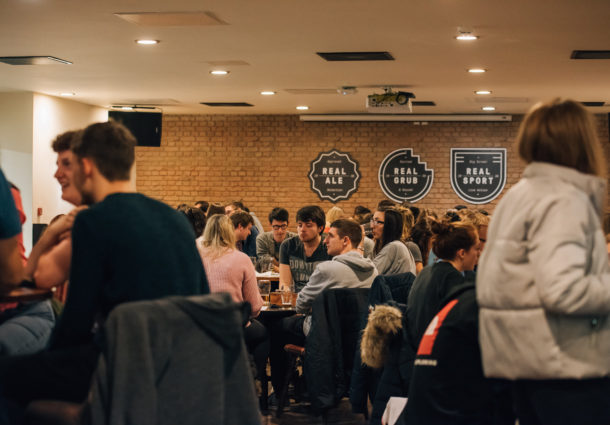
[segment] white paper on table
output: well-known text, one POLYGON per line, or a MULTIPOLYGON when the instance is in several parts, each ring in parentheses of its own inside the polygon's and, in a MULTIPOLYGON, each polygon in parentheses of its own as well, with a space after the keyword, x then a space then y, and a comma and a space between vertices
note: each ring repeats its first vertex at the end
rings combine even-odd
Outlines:
POLYGON ((279 273, 276 273, 271 271, 267 271, 262 273, 256 272, 256 277, 269 277, 267 278, 274 277, 279 277, 279 273))
POLYGON ((404 397, 390 397, 383 414, 381 419, 382 425, 394 425, 402 412, 403 411, 408 399, 404 397))

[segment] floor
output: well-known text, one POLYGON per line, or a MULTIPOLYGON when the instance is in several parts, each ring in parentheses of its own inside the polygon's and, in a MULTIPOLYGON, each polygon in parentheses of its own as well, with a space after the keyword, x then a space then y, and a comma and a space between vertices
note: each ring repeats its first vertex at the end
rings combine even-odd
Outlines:
MULTIPOLYGON (((311 414, 307 413, 307 403, 295 404, 294 403, 286 409, 280 418, 275 418, 275 408, 272 408, 269 415, 262 416, 261 425, 322 425, 323 421, 321 416, 316 417, 311 414)), ((328 425, 366 425, 368 422, 362 414, 353 414, 351 411, 351 406, 348 399, 344 398, 336 408, 330 410, 328 414, 328 425)))

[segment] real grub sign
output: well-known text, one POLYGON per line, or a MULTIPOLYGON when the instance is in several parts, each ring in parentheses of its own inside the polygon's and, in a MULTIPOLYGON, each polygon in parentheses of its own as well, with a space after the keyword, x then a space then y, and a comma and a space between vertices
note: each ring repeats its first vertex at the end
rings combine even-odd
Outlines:
POLYGON ((345 153, 335 150, 321 153, 311 164, 311 169, 309 176, 312 191, 316 192, 321 199, 336 202, 340 200, 347 200, 357 190, 360 177, 358 170, 359 166, 358 162, 350 157, 349 153, 345 153))
POLYGON ((408 148, 392 151, 382 162, 379 169, 379 183, 385 195, 397 202, 409 201, 410 202, 415 202, 426 196, 432 186, 434 174, 433 170, 427 168, 427 163, 420 161, 419 155, 414 155, 412 149, 408 148))
POLYGON ((496 198, 503 190, 506 180, 506 149, 502 148, 452 148, 450 164, 451 170, 451 184, 456 194, 462 199, 473 204, 485 204, 496 198))

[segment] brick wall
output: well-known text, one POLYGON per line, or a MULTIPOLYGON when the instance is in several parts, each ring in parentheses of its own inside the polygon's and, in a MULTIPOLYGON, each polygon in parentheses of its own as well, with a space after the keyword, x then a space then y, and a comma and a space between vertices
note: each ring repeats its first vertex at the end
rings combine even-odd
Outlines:
MULTIPOLYGON (((364 205, 372 209, 384 195, 378 183, 378 167, 388 153, 400 148, 411 148, 434 172, 434 183, 427 196, 415 204, 421 208, 445 209, 458 204, 468 204, 456 195, 450 184, 449 171, 450 147, 507 147, 507 179, 504 192, 519 180, 523 167, 513 148, 513 142, 522 117, 513 115, 513 122, 488 123, 482 122, 431 122, 426 125, 395 122, 302 122, 295 115, 164 115, 161 147, 138 147, 136 151, 138 191, 175 206, 183 202, 191 204, 200 199, 224 203, 234 199, 242 199, 267 227, 266 215, 275 206, 283 206, 289 210, 293 222, 298 207, 309 204, 319 204, 326 212, 333 204, 328 201, 322 201, 310 188, 308 176, 311 161, 321 152, 335 148, 348 153, 359 162, 361 178, 358 190, 346 201, 336 203, 351 215, 356 205, 364 205)), ((599 116, 599 132, 604 145, 608 145, 608 117, 599 116)), ((501 197, 482 207, 491 212, 501 197)))

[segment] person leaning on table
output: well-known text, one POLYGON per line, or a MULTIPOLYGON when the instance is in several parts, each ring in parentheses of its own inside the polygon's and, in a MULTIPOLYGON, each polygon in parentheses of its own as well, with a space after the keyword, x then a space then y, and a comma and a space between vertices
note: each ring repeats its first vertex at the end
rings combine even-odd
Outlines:
POLYGON ((610 424, 610 271, 600 219, 606 198, 605 156, 590 115, 578 102, 556 99, 536 106, 525 116, 517 137, 517 148, 520 156, 527 164, 521 180, 508 191, 495 210, 488 233, 487 246, 480 260, 477 276, 477 299, 480 306, 479 325, 483 365, 485 376, 512 380, 515 410, 521 424, 610 424))

